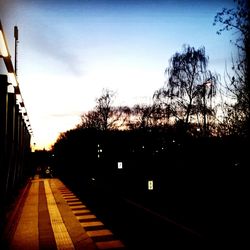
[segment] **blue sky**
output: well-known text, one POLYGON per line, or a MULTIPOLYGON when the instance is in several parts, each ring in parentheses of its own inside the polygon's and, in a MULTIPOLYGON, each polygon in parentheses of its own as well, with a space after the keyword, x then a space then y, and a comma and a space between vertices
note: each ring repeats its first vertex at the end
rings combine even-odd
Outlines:
POLYGON ((120 0, 86 1, 74 0, 68 1, 44 0, 16 0, 8 1, 0 0, 1 5, 0 16, 8 41, 12 56, 14 55, 13 47, 14 43, 12 34, 14 25, 19 26, 18 69, 18 77, 21 89, 29 115, 34 134, 33 140, 39 148, 47 147, 56 140, 59 133, 74 127, 78 123, 81 113, 94 107, 96 98, 101 94, 103 87, 117 92, 115 105, 133 105, 137 103, 150 102, 154 91, 163 86, 165 80, 164 73, 170 58, 174 53, 181 50, 184 43, 196 47, 205 46, 206 53, 209 57, 209 69, 223 75, 226 61, 230 66, 231 56, 235 53, 234 48, 230 43, 233 34, 225 33, 219 36, 215 33, 219 27, 212 25, 214 16, 224 7, 233 7, 235 2, 231 1, 152 1, 120 0))

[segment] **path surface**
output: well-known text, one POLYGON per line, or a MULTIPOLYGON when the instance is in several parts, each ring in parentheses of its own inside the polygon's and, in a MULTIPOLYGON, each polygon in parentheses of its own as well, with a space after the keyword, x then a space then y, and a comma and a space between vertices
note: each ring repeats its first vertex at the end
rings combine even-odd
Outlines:
POLYGON ((39 179, 37 176, 31 183, 28 190, 22 207, 18 211, 19 215, 16 224, 10 244, 10 249, 18 250, 27 249, 33 250, 38 249, 82 249, 86 250, 99 249, 126 249, 121 241, 115 238, 112 232, 106 228, 104 224, 96 218, 96 216, 58 179, 39 179))

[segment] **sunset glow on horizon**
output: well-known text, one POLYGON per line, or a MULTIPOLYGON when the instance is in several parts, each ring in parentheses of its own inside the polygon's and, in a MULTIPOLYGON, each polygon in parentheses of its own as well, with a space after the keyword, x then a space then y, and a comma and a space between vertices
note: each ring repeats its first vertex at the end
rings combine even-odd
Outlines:
MULTIPOLYGON (((150 103, 154 92, 164 85, 165 78, 164 73, 169 64, 169 60, 174 53, 182 50, 183 43, 198 48, 205 45, 206 55, 210 57, 208 66, 211 71, 219 73, 223 77, 226 64, 230 69, 231 59, 236 52, 230 41, 232 34, 228 32, 219 36, 215 33, 219 28, 213 25, 213 18, 223 7, 228 8, 235 6, 233 0, 223 1, 177 1, 152 1, 148 0, 136 1, 95 0, 91 1, 65 0, 59 1, 55 0, 47 1, 16 0, 10 1, 0 0, 0 17, 13 61, 14 57, 14 49, 13 26, 19 26, 18 60, 17 75, 34 134, 32 145, 37 149, 49 149, 57 139, 60 133, 72 129, 81 121, 80 115, 94 108, 96 99, 101 95, 103 89, 109 89, 116 93, 115 105, 124 105, 131 106, 142 103, 150 103)), ((0 62, 1 74, 5 73, 0 62)))

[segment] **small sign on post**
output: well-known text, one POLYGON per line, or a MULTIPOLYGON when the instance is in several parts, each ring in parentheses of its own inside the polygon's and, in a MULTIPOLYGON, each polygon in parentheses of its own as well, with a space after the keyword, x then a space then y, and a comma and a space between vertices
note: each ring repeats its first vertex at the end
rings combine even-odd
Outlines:
POLYGON ((123 163, 122 162, 118 162, 118 169, 123 169, 123 163))
POLYGON ((153 180, 148 180, 148 190, 153 190, 153 180))

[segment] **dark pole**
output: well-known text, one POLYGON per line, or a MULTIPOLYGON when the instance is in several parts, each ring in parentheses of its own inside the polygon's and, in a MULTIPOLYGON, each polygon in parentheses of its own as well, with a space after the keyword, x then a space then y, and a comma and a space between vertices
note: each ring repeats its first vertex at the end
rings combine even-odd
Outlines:
POLYGON ((15 69, 15 73, 17 76, 17 50, 18 36, 18 27, 16 26, 14 26, 14 31, 15 45, 15 66, 14 64, 15 69))

